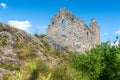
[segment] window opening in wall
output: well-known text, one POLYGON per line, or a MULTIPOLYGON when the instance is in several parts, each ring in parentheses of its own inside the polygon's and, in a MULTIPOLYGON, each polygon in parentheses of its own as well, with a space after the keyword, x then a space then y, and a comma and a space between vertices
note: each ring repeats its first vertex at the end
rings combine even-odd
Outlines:
POLYGON ((52 22, 52 25, 56 24, 54 23, 56 22, 52 22))
POLYGON ((65 26, 66 24, 66 22, 63 18, 62 22, 62 26, 65 26))
POLYGON ((59 15, 58 19, 62 18, 60 17, 59 15))
POLYGON ((76 22, 74 20, 74 18, 71 19, 72 23, 76 22))
POLYGON ((65 30, 62 30, 61 34, 63 35, 61 36, 65 36, 65 30))
POLYGON ((88 33, 87 31, 87 38, 89 34, 88 33))

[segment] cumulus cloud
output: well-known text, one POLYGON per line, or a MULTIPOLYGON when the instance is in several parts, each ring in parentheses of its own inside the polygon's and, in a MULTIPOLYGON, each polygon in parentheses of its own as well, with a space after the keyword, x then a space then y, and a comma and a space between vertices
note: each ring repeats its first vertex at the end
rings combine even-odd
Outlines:
POLYGON ((13 20, 9 20, 8 23, 9 25, 22 30, 29 32, 29 28, 32 26, 29 21, 23 21, 13 20))
POLYGON ((7 8, 7 4, 2 2, 1 4, 0 2, 0 6, 3 8, 7 8))
POLYGON ((120 28, 118 31, 114 32, 116 34, 120 34, 120 28))
POLYGON ((119 45, 119 41, 114 42, 116 43, 111 43, 111 46, 118 46, 119 45))

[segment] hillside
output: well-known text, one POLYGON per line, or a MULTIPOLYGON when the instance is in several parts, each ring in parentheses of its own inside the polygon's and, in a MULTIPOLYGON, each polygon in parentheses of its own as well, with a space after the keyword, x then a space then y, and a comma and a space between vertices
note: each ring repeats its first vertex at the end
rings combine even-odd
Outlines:
MULTIPOLYGON (((23 31, 12 27, 8 25, 1 23, 0 24, 0 78, 1 78, 0 80, 2 80, 3 76, 6 74, 11 75, 17 71, 21 70, 21 67, 27 65, 31 63, 34 63, 34 61, 48 61, 46 62, 52 61, 49 63, 50 66, 54 66, 55 64, 54 65, 50 64, 51 63, 56 61, 54 60, 57 60, 51 57, 47 57, 49 56, 45 53, 47 53, 47 49, 46 48, 40 40, 40 37, 38 40, 38 38, 23 31)), ((16 79, 11 79, 14 80, 16 79)))
POLYGON ((34 47, 34 45, 38 46, 42 48, 42 43, 35 37, 26 33, 26 32, 19 30, 2 23, 0 23, 0 56, 1 54, 0 59, 0 75, 2 78, 3 74, 10 73, 12 73, 10 72, 16 70, 20 69, 20 66, 23 65, 25 56, 30 56, 27 58, 33 57, 30 55, 34 54, 32 52, 29 54, 23 54, 25 55, 21 54, 26 52, 24 51, 28 51, 26 50, 30 48, 32 49, 32 46, 29 45, 33 45, 34 47))
MULTIPOLYGON (((74 52, 67 52, 63 54, 63 53, 57 51, 50 48, 48 43, 45 37, 45 35, 41 35, 37 34, 33 35, 27 33, 21 30, 17 29, 5 24, 1 23, 0 24, 0 80, 119 80, 120 78, 120 45, 116 46, 112 46, 111 47, 110 42, 103 43, 95 48, 89 51, 86 51, 86 53, 82 55, 78 54, 74 52)), ((117 37, 117 42, 119 39, 119 37, 117 37)))

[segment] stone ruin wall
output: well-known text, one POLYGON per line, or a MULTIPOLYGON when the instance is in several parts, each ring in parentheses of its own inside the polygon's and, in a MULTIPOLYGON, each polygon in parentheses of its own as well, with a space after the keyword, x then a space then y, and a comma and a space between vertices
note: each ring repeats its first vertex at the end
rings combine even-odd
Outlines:
POLYGON ((72 15, 72 13, 68 11, 64 8, 60 9, 60 12, 57 13, 54 18, 51 19, 51 22, 46 31, 47 37, 51 47, 57 50, 64 51, 67 47, 69 50, 70 51, 83 53, 86 50, 88 50, 94 47, 96 46, 94 45, 99 45, 100 43, 100 30, 98 25, 97 24, 95 19, 92 19, 90 23, 90 27, 89 27, 81 20, 72 15))

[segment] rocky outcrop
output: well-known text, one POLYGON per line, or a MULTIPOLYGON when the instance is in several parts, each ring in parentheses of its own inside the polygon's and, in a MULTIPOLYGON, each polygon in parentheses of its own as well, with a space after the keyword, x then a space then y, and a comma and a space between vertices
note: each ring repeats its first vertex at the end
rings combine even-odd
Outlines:
POLYGON ((14 38, 19 40, 21 42, 34 44, 32 45, 38 45, 43 46, 40 40, 34 36, 25 32, 21 30, 18 30, 17 32, 13 34, 13 36, 14 38))
POLYGON ((7 40, 8 44, 7 45, 10 43, 11 44, 13 44, 16 40, 20 42, 27 43, 32 43, 30 44, 36 45, 43 46, 40 40, 36 37, 30 34, 29 34, 24 31, 17 29, 5 24, 1 23, 0 24, 0 37, 1 39, 5 38, 7 40))
POLYGON ((0 61, 1 63, 9 66, 10 65, 20 65, 19 60, 17 54, 16 55, 11 47, 0 47, 0 53, 1 57, 0 55, 0 61))
MULTIPOLYGON (((40 48, 44 48, 44 47, 40 40, 36 37, 21 30, 17 29, 5 24, 1 23, 0 24, 0 80, 3 80, 3 78, 2 78, 4 74, 12 73, 10 72, 17 69, 19 69, 19 67, 23 64, 22 62, 22 58, 21 60, 17 52, 18 50, 19 52, 19 47, 18 47, 20 43, 27 45, 30 44, 28 45, 35 46, 33 45, 40 47, 40 48)), ((36 55, 42 59, 40 60, 46 60, 46 56, 44 56, 42 52, 38 49, 34 48, 37 50, 34 54, 38 54, 36 55)), ((23 47, 25 46, 20 46, 23 47)))

